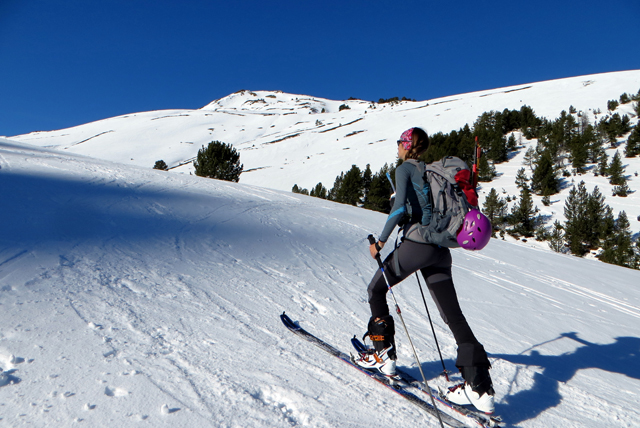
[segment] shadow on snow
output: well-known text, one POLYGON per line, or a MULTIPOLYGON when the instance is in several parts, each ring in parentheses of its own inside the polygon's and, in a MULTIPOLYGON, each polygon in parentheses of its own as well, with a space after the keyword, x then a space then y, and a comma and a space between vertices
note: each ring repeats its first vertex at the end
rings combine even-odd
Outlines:
POLYGON ((0 200, 2 204, 0 211, 0 253, 4 249, 12 251, 11 259, 35 247, 48 244, 91 242, 99 243, 115 239, 124 239, 128 241, 148 241, 171 240, 177 235, 187 232, 192 236, 214 240, 232 236, 236 239, 253 237, 259 232, 260 224, 248 224, 241 222, 243 215, 265 201, 238 202, 229 189, 220 190, 218 185, 207 188, 202 186, 181 192, 152 185, 131 185, 123 180, 102 181, 97 179, 86 180, 6 173, 0 171, 0 200))
MULTIPOLYGON (((542 368, 542 372, 533 374, 533 384, 531 388, 511 394, 510 390, 496 405, 496 414, 503 416, 506 428, 537 417, 547 410, 559 405, 563 398, 560 392, 560 384, 570 381, 580 369, 597 369, 620 374, 635 379, 640 379, 640 337, 619 337, 611 344, 597 344, 579 338, 577 332, 562 333, 561 336, 543 343, 564 339, 572 339, 581 345, 574 352, 557 355, 543 355, 534 349, 537 345, 519 354, 490 354, 491 359, 501 359, 521 366, 536 366, 542 368), (527 356, 523 353, 530 351, 527 356)), ((439 360, 421 364, 426 377, 433 378, 442 374, 442 365, 439 360)), ((416 368, 402 368, 416 378, 421 379, 420 371, 416 368)), ((454 367, 455 360, 445 360, 446 368, 454 367)), ((511 383, 515 382, 515 376, 511 383)))

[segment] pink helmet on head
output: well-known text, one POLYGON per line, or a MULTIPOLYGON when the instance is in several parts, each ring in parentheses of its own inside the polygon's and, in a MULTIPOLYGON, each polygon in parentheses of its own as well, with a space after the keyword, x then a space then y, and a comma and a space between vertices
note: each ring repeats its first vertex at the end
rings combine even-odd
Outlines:
POLYGON ((473 251, 483 249, 487 244, 491 238, 492 228, 491 224, 488 218, 477 209, 472 209, 465 215, 464 222, 461 230, 457 236, 457 242, 462 248, 473 251))
POLYGON ((412 137, 414 128, 410 128, 402 133, 400 138, 397 142, 398 144, 402 144, 405 150, 410 150, 413 142, 412 137))

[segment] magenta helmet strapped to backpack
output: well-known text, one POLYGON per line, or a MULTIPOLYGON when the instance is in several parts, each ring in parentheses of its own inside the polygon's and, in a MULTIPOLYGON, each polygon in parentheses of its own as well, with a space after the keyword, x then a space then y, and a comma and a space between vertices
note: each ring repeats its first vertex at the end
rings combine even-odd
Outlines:
POLYGON ((491 238, 492 228, 491 224, 488 218, 477 209, 471 209, 465 216, 463 225, 461 230, 457 236, 457 242, 462 248, 473 251, 483 249, 487 244, 491 238))

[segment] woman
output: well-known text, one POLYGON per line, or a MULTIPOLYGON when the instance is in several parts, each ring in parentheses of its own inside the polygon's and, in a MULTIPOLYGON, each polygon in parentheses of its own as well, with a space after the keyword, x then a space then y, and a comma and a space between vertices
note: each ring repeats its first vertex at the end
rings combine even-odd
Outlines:
MULTIPOLYGON (((398 157, 404 161, 396 170, 396 194, 393 206, 378 241, 370 246, 371 256, 375 258, 384 246, 396 225, 402 225, 404 233, 400 244, 384 261, 385 272, 390 286, 397 284, 420 269, 443 319, 453 334, 458 346, 456 365, 465 379, 464 383, 450 389, 447 398, 452 402, 463 405, 472 404, 481 411, 491 414, 494 410, 494 391, 489 373, 490 363, 483 347, 474 335, 461 311, 451 275, 452 259, 449 249, 425 242, 419 233, 412 233, 417 228, 410 228, 417 223, 428 225, 431 218, 430 185, 424 181, 417 159, 428 149, 429 139, 425 131, 420 128, 411 128, 403 133, 398 141, 398 157)), ((396 372, 396 359, 394 318, 390 315, 386 299, 388 288, 382 272, 379 268, 368 286, 368 293, 371 312, 367 333, 372 341, 375 353, 361 355, 356 364, 369 369, 379 369, 384 375, 393 376, 396 372)))

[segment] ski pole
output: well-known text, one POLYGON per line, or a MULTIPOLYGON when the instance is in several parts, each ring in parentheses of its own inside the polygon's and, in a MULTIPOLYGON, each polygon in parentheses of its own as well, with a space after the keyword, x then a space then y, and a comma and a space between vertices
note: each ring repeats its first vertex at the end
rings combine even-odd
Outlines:
POLYGON ((392 180, 389 171, 388 173, 387 171, 386 176, 391 185, 394 194, 396 192, 394 184, 392 180))
MULTIPOLYGON (((444 425, 433 395, 425 376, 419 359, 417 353, 413 344, 404 320, 400 309, 384 269, 384 266, 381 260, 379 251, 375 258, 379 266, 388 289, 392 296, 395 304, 397 314, 398 314, 408 339, 411 347, 420 372, 422 376, 425 386, 425 388, 429 394, 433 406, 436 411, 437 417, 442 428, 444 428, 444 425)), ((377 242, 371 233, 368 237, 371 246, 377 242)))
MULTIPOLYGON (((424 294, 421 285, 418 274, 416 271, 416 276, 423 300, 428 317, 430 323, 434 338, 437 349, 439 354, 443 369, 444 374, 447 382, 450 382, 448 375, 443 359, 437 339, 434 328, 424 294)), ((395 194, 395 187, 390 175, 388 171, 386 174, 387 178, 391 185, 393 191, 395 194)), ((477 136, 476 138, 476 144, 477 142, 477 136)))
POLYGON ((419 278, 417 271, 416 276, 423 300, 430 324, 434 339, 443 368, 443 372, 445 376, 447 382, 449 382, 448 372, 446 369, 437 338, 430 314, 427 304, 419 278))
POLYGON ((389 172, 388 173, 387 171, 386 176, 391 186, 392 190, 392 194, 390 200, 391 205, 391 209, 392 209, 394 204, 393 202, 393 198, 395 198, 395 196, 396 190, 392 179, 389 172))
POLYGON ((482 154, 482 151, 478 141, 478 136, 475 137, 475 146, 473 160, 472 178, 471 183, 475 189, 477 187, 479 171, 478 170, 478 166, 479 160, 482 154))

